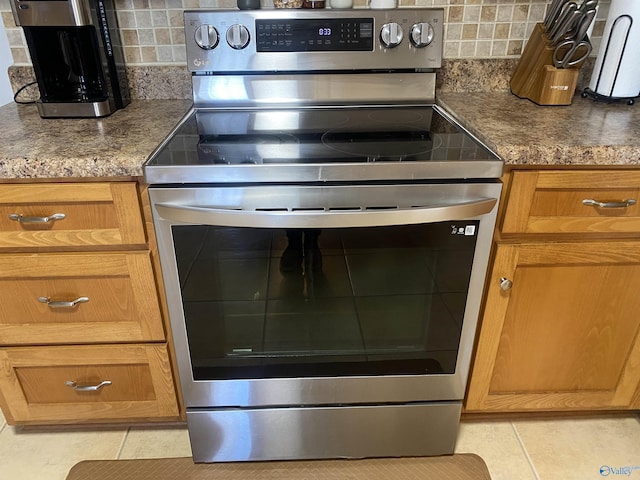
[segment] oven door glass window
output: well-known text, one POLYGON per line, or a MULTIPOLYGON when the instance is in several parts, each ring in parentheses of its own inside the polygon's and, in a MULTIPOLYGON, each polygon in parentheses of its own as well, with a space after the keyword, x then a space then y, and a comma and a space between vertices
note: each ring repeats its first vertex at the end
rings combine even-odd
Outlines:
POLYGON ((237 228, 196 225, 176 225, 172 227, 191 361, 195 380, 338 376, 425 374, 453 374, 455 369, 479 221, 463 221, 404 226, 297 230, 237 228))

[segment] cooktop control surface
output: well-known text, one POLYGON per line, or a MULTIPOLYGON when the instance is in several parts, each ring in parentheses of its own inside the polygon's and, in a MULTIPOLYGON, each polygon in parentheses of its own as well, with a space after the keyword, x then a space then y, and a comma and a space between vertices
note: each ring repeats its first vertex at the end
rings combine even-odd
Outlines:
POLYGON ((188 69, 195 74, 210 72, 241 73, 263 71, 296 72, 391 68, 415 68, 432 69, 441 67, 442 55, 444 14, 442 9, 341 10, 265 9, 261 10, 189 10, 184 13, 188 69))

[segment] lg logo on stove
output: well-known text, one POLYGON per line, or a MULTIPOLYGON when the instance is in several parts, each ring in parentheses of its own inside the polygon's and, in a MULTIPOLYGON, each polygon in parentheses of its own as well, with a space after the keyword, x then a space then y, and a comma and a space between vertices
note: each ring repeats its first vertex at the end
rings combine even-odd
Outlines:
POLYGON ((199 59, 197 58, 193 60, 193 63, 195 67, 200 67, 208 65, 211 62, 207 59, 199 59))

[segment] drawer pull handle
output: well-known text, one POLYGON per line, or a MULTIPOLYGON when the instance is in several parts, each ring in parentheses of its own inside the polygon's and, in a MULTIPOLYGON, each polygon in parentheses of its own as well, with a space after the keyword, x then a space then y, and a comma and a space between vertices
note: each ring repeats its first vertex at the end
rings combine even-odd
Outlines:
POLYGON ((112 383, 111 381, 105 380, 96 385, 78 385, 76 381, 65 381, 65 385, 66 385, 72 388, 76 391, 86 392, 89 391, 99 391, 102 387, 111 385, 112 383))
POLYGON ((38 302, 47 304, 50 308, 72 308, 76 307, 79 303, 85 303, 89 301, 89 297, 79 297, 74 300, 70 301, 51 301, 49 297, 38 297, 38 302))
POLYGON ((583 205, 592 206, 596 206, 602 208, 625 208, 636 204, 636 199, 631 199, 625 200, 618 202, 602 202, 592 199, 585 199, 582 201, 583 205))
POLYGON ((43 224, 52 223, 58 220, 62 220, 66 218, 66 215, 62 213, 56 213, 51 215, 47 217, 26 217, 16 213, 12 213, 8 215, 11 220, 16 221, 22 224, 43 224))

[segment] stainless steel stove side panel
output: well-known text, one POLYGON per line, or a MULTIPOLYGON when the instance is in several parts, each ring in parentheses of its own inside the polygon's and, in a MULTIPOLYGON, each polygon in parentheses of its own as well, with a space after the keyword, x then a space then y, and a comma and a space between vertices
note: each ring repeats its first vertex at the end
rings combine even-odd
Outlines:
POLYGON ((333 105, 418 104, 422 105, 435 103, 436 73, 424 73, 365 74, 353 75, 344 74, 256 75, 207 75, 192 77, 194 104, 199 107, 213 106, 217 108, 242 107, 289 106, 293 107, 315 105, 333 105))
MULTIPOLYGON (((300 406, 374 404, 461 400, 465 392, 473 344, 497 211, 497 201, 500 196, 501 184, 496 182, 479 184, 453 184, 386 186, 359 185, 327 186, 294 186, 167 188, 153 187, 149 189, 162 269, 183 397, 187 408, 300 406), (173 224, 191 224, 165 218, 158 210, 157 205, 212 207, 216 209, 228 208, 232 215, 245 205, 258 205, 262 208, 281 207, 284 201, 289 207, 313 210, 317 207, 389 206, 394 204, 402 206, 420 205, 423 209, 495 199, 496 203, 489 213, 467 219, 480 221, 455 374, 361 377, 287 378, 237 380, 197 381, 193 379, 188 342, 171 230, 173 224)), ((406 222, 400 210, 397 225, 406 222)), ((461 218, 447 218, 453 221, 461 218)))
POLYGON ((187 411, 187 419, 194 462, 253 461, 335 458, 393 457, 408 456, 429 456, 453 454, 458 431, 461 408, 461 402, 439 402, 430 404, 382 406, 256 409, 252 410, 232 409, 212 409, 187 411))
POLYGON ((192 72, 239 73, 348 70, 403 69, 432 69, 441 67, 442 62, 444 10, 440 8, 403 8, 386 10, 354 9, 345 10, 273 9, 251 10, 185 10, 184 17, 188 69, 192 72), (255 20, 260 19, 282 21, 301 19, 319 20, 325 18, 341 19, 364 18, 374 18, 373 43, 373 51, 257 52, 255 20), (418 22, 429 22, 434 30, 434 39, 428 47, 414 48, 409 40, 410 28, 418 22), (380 28, 387 22, 398 22, 404 33, 404 41, 395 48, 384 48, 379 40, 380 28), (219 39, 217 47, 205 51, 195 43, 196 30, 202 25, 211 25, 216 29, 219 39), (249 41, 247 47, 239 50, 232 47, 226 42, 226 32, 233 25, 243 25, 248 29, 249 41))

